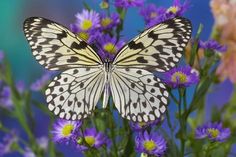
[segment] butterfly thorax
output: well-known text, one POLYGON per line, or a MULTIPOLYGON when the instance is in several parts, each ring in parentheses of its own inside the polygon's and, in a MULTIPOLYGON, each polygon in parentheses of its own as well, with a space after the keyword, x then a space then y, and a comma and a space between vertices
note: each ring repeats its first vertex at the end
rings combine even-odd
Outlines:
POLYGON ((106 58, 104 64, 104 68, 107 73, 111 72, 112 66, 111 62, 109 58, 106 58))

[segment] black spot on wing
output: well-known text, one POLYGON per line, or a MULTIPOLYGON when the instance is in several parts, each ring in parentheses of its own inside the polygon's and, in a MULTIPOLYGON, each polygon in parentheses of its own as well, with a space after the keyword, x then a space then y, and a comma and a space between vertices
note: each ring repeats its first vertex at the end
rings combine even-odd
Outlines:
POLYGON ((148 61, 143 58, 145 57, 139 57, 135 60, 137 60, 137 62, 142 63, 148 63, 148 61))
POLYGON ((71 45, 71 48, 74 49, 81 50, 79 49, 84 49, 89 45, 85 42, 83 41, 82 40, 79 44, 75 42, 74 41, 71 45))
POLYGON ((140 43, 136 43, 133 41, 131 41, 128 45, 130 49, 136 50, 137 49, 144 49, 145 48, 143 44, 144 43, 138 42, 140 43))
POLYGON ((69 59, 67 59, 67 62, 72 63, 76 62, 80 59, 77 57, 73 56, 69 59))

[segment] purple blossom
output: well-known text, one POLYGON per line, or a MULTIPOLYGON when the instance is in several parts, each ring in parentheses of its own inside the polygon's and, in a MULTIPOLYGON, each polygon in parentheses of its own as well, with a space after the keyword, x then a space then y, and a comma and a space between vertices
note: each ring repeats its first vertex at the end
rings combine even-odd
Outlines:
POLYGON ((78 30, 87 31, 93 30, 95 29, 99 27, 100 27, 100 21, 99 14, 92 10, 91 11, 85 10, 83 10, 82 13, 77 13, 76 16, 76 21, 75 25, 80 29, 78 30))
POLYGON ((187 87, 193 84, 195 84, 199 82, 199 76, 197 71, 193 69, 189 66, 182 66, 184 67, 180 67, 174 68, 163 74, 163 78, 162 78, 164 82, 168 85, 173 88, 183 87, 187 87))
POLYGON ((144 19, 147 24, 152 22, 153 20, 156 21, 160 20, 162 16, 164 16, 166 12, 166 9, 161 7, 159 8, 157 8, 155 4, 149 4, 148 6, 141 8, 140 13, 144 18, 144 19))
POLYGON ((105 60, 107 58, 111 59, 109 60, 113 60, 113 59, 115 55, 125 43, 125 42, 121 40, 119 41, 114 37, 110 37, 110 36, 106 34, 107 35, 100 36, 99 40, 98 41, 98 45, 97 45, 99 49, 99 51, 98 52, 101 57, 105 60))
POLYGON ((48 149, 49 140, 48 137, 44 136, 41 137, 36 139, 37 143, 41 149, 46 150, 48 149))
MULTIPOLYGON (((182 16, 186 11, 189 7, 189 2, 187 1, 185 1, 182 5, 179 0, 174 0, 173 4, 167 9, 163 9, 162 7, 162 11, 160 7, 159 16, 156 16, 158 17, 152 20, 147 23, 147 28, 153 27, 154 26, 160 23, 173 18, 177 16, 182 16)), ((153 9, 155 9, 154 6, 153 9)))
POLYGON ((19 93, 23 93, 25 89, 25 83, 22 81, 17 81, 16 83, 16 87, 19 93))
POLYGON ((25 150, 24 155, 23 153, 23 157, 36 157, 35 153, 32 151, 33 150, 27 147, 25 150))
POLYGON ((130 122, 130 127, 133 129, 131 130, 138 131, 142 131, 148 128, 149 127, 153 126, 158 125, 159 122, 160 124, 161 119, 159 119, 149 122, 145 123, 145 122, 140 123, 130 122))
POLYGON ((181 5, 180 0, 174 0, 173 4, 172 5, 172 6, 167 9, 167 14, 169 15, 166 15, 171 17, 172 15, 172 17, 181 16, 186 12, 187 9, 188 11, 190 4, 188 0, 187 0, 182 4, 181 5))
POLYGON ((203 125, 198 127, 195 132, 195 136, 198 140, 199 139, 207 138, 213 141, 223 142, 224 141, 230 136, 231 132, 229 128, 224 128, 222 127, 222 123, 217 123, 217 122, 215 123, 207 123, 203 125))
POLYGON ((144 0, 115 0, 115 6, 118 7, 128 9, 126 8, 133 7, 139 7, 143 6, 144 2, 144 0))
POLYGON ((0 105, 5 108, 10 109, 14 108, 13 107, 13 103, 11 99, 11 90, 9 86, 4 86, 0 92, 0 105))
POLYGON ((67 145, 69 142, 69 141, 71 138, 73 134, 73 133, 77 132, 81 125, 82 125, 82 121, 68 121, 63 119, 59 119, 54 123, 53 128, 53 130, 51 132, 53 136, 53 140, 56 142, 63 143, 64 141, 67 145))
POLYGON ((225 45, 221 45, 216 41, 212 39, 209 40, 204 42, 200 40, 199 43, 199 47, 204 49, 208 49, 215 50, 221 52, 225 52, 227 50, 227 46, 225 45))
POLYGON ((75 145, 77 149, 78 149, 82 151, 88 150, 88 146, 90 147, 97 148, 97 149, 103 146, 104 145, 108 146, 110 143, 110 141, 107 136, 100 132, 97 132, 95 128, 88 128, 84 131, 83 135, 80 133, 74 134, 73 139, 75 145), (82 140, 84 139, 85 141, 82 140), (87 143, 84 143, 85 142, 87 143))
POLYGON ((42 89, 48 82, 50 79, 52 75, 52 72, 46 72, 46 73, 42 75, 42 77, 37 80, 33 83, 31 84, 30 89, 33 91, 38 91, 42 89))
POLYGON ((0 61, 1 63, 4 58, 4 53, 1 49, 0 52, 0 61))
POLYGON ((2 139, 2 142, 0 144, 0 156, 3 156, 12 152, 11 148, 12 144, 17 142, 18 140, 15 132, 14 131, 10 132, 11 133, 5 135, 2 139))
POLYGON ((145 132, 141 133, 138 134, 135 139, 136 146, 136 150, 141 153, 145 153, 149 155, 162 156, 165 152, 167 148, 167 143, 163 137, 158 134, 153 132, 149 134, 148 133, 146 130, 145 132))
POLYGON ((101 29, 104 30, 110 29, 116 26, 120 23, 120 19, 118 14, 117 13, 113 13, 109 16, 107 16, 107 15, 103 13, 102 15, 101 13, 100 23, 101 29))

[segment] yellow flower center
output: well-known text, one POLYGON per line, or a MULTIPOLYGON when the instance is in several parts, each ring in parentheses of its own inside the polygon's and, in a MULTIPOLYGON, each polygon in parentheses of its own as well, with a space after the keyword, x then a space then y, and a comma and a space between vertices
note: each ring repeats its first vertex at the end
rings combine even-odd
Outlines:
POLYGON ((145 141, 143 144, 144 148, 148 151, 151 151, 157 147, 154 141, 152 140, 147 140, 149 141, 145 141))
POLYGON ((170 12, 174 13, 174 14, 178 12, 179 10, 178 6, 173 6, 171 7, 166 11, 170 12))
POLYGON ((79 31, 78 36, 85 41, 87 41, 89 38, 89 34, 86 32, 80 32, 79 31))
POLYGON ((150 15, 150 18, 154 18, 157 17, 157 13, 156 12, 152 12, 150 15))
POLYGON ((84 20, 81 24, 81 29, 84 30, 89 30, 92 26, 93 24, 91 20, 84 20))
POLYGON ((146 125, 146 123, 144 122, 140 122, 138 123, 140 127, 142 127, 146 125))
POLYGON ((104 28, 105 27, 112 23, 112 19, 108 17, 105 18, 101 20, 101 24, 104 28))
POLYGON ((187 82, 187 78, 186 74, 185 74, 181 72, 176 72, 172 75, 171 80, 172 82, 176 82, 183 83, 187 82))
POLYGON ((112 43, 108 43, 103 46, 104 50, 108 52, 113 54, 117 52, 117 50, 114 44, 112 43))
POLYGON ((95 142, 95 138, 92 136, 85 136, 85 140, 87 144, 91 147, 93 146, 95 142))
POLYGON ((211 136, 211 137, 215 138, 218 137, 219 133, 220 133, 218 129, 214 129, 210 128, 207 130, 208 132, 211 136))
POLYGON ((62 135, 65 136, 69 136, 72 132, 74 128, 75 127, 71 124, 66 124, 62 129, 62 135))

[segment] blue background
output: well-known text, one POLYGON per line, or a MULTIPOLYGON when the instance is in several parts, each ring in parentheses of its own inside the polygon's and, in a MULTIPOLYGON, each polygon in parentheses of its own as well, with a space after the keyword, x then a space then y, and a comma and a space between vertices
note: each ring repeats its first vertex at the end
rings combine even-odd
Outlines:
MULTIPOLYGON (((46 1, 38 0, 0 0, 0 18, 1 22, 0 27, 0 50, 3 50, 8 59, 11 63, 14 77, 17 80, 24 80, 27 85, 28 85, 41 76, 43 69, 32 56, 29 46, 24 36, 23 30, 22 28, 24 20, 28 17, 34 16, 38 16, 47 18, 67 26, 75 21, 75 14, 81 11, 83 6, 81 0, 50 0, 46 1)), ((191 7, 184 16, 191 20, 193 25, 193 34, 194 36, 199 25, 201 22, 204 26, 204 28, 201 37, 202 40, 207 40, 210 34, 213 23, 213 17, 209 5, 209 0, 194 0, 190 1, 191 7)), ((137 32, 144 28, 143 18, 139 15, 139 11, 135 7, 128 10, 125 22, 124 30, 122 34, 126 39, 130 39, 139 33, 137 32)), ((35 130, 36 136, 41 136, 47 133, 48 119, 43 117, 39 112, 36 118, 39 122, 38 130, 35 130)), ((168 7, 172 4, 172 0, 146 0, 146 3, 154 3, 158 6, 168 7)), ((78 152, 73 149, 63 146, 58 147, 64 152, 66 157, 80 156, 78 152)), ((102 1, 96 0, 86 0, 86 2, 90 4, 91 8, 99 11, 99 3, 102 1)), ((9 121, 8 125, 13 128, 18 128, 17 123, 9 121)), ((10 157, 15 157, 11 153, 10 157)))

